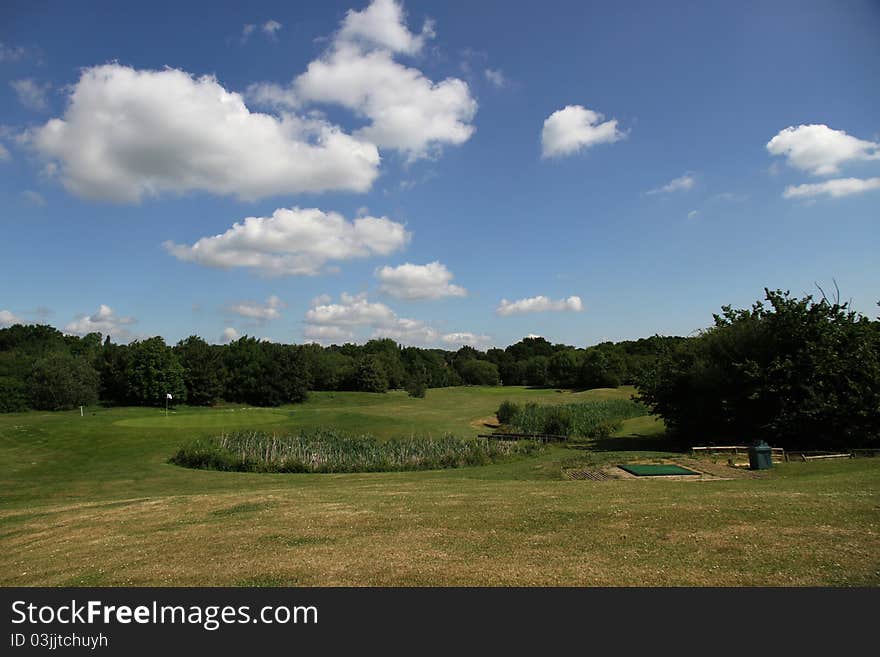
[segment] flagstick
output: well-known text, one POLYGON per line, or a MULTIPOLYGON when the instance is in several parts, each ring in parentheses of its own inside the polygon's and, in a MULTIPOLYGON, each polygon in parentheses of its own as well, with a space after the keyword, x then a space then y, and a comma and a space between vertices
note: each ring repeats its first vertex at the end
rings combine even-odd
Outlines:
POLYGON ((168 399, 166 394, 165 405, 165 416, 167 419, 168 411, 168 399))

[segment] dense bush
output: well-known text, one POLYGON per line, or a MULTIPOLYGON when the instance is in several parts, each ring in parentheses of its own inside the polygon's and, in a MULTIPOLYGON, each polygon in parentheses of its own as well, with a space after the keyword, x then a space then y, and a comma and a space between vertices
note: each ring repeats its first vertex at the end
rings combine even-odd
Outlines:
POLYGON ((196 441, 182 448, 172 458, 170 462, 187 467, 231 471, 264 472, 374 472, 449 468, 488 464, 515 455, 528 455, 540 448, 532 441, 512 442, 481 439, 461 440, 448 435, 442 439, 420 438, 396 439, 382 442, 369 435, 354 435, 328 430, 319 430, 284 436, 259 432, 247 431, 196 441))
POLYGON ((467 385, 498 385, 500 382, 499 372, 497 366, 489 361, 474 359, 468 359, 457 368, 463 382, 467 385))
POLYGON ((759 302, 742 311, 726 306, 715 318, 715 326, 671 350, 639 383, 640 398, 664 419, 669 428, 694 442, 704 443, 719 440, 747 443, 758 438, 785 448, 837 449, 876 444, 880 435, 880 339, 876 324, 848 309, 846 305, 823 300, 816 302, 809 296, 797 300, 788 293, 766 290, 766 303, 759 302))
POLYGON ((513 418, 520 410, 518 405, 505 399, 501 404, 496 412, 496 416, 501 424, 509 424, 513 418))

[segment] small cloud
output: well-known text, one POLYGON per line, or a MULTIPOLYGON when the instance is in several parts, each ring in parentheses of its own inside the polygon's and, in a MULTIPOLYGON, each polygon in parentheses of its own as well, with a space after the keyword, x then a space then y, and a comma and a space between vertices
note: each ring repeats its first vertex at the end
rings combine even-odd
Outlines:
POLYGON ((838 173, 841 166, 850 162, 880 159, 880 143, 859 139, 841 130, 835 130, 824 124, 812 124, 787 127, 782 130, 766 144, 767 151, 772 155, 785 157, 790 166, 817 176, 832 175, 838 173))
POLYGON ((21 193, 22 197, 27 204, 36 207, 45 207, 47 203, 44 197, 36 191, 30 190, 26 190, 21 193))
POLYGON ((880 189, 880 177, 866 179, 850 178, 829 180, 815 184, 804 184, 787 187, 783 194, 783 198, 810 198, 822 195, 826 195, 832 198, 838 198, 863 193, 880 189))
POLYGON ((553 300, 545 296, 541 295, 534 297, 521 299, 516 301, 509 301, 503 298, 496 309, 496 313, 503 316, 551 311, 558 312, 568 311, 575 312, 581 312, 584 308, 580 296, 571 296, 565 299, 553 300))
POLYGON ((687 213, 688 220, 689 219, 693 219, 697 218, 700 214, 698 210, 693 210, 687 213))
POLYGON ((693 188, 696 182, 696 181, 692 173, 688 172, 682 176, 671 181, 665 185, 648 191, 646 194, 653 195, 653 194, 670 193, 680 191, 687 191, 693 188))
POLYGON ((583 149, 603 143, 613 143, 626 137, 626 134, 618 130, 616 118, 604 122, 604 115, 579 105, 570 105, 551 114, 544 122, 541 137, 543 158, 571 155, 583 149))
POLYGON ((231 327, 226 327, 223 331, 221 335, 220 342, 224 344, 237 340, 239 337, 239 333, 235 328, 231 327))
POLYGON ((488 68, 484 71, 486 79, 497 88, 501 88, 506 87, 507 81, 503 73, 500 69, 492 69, 488 68))
POLYGON ((11 159, 11 155, 6 147, 2 144, 0 144, 0 161, 7 161, 11 159))
POLYGON ((27 108, 36 111, 45 111, 48 107, 48 93, 51 88, 51 83, 40 84, 30 77, 25 79, 11 81, 10 85, 15 92, 20 103, 27 108))
POLYGON ((245 318, 254 319, 260 322, 268 321, 278 319, 281 315, 281 309, 286 306, 277 296, 271 295, 263 305, 257 302, 247 301, 231 305, 227 307, 227 311, 245 318))
POLYGON ((385 266, 376 270, 375 275, 381 284, 380 291, 396 298, 412 301, 467 295, 466 289, 457 285, 452 284, 453 274, 439 260, 423 265, 408 263, 395 267, 385 266))
POLYGON ((277 38, 276 33, 283 27, 281 23, 277 21, 270 19, 263 24, 261 28, 264 34, 266 34, 269 38, 273 40, 277 38))

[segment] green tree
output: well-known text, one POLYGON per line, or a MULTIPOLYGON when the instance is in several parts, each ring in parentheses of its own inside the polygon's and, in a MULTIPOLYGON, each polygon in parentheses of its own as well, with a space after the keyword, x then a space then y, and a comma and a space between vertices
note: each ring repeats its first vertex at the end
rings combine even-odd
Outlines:
POLYGON ((171 348, 167 346, 161 337, 157 336, 145 340, 132 342, 129 346, 125 367, 125 384, 127 391, 127 399, 132 403, 143 405, 165 405, 167 393, 172 393, 174 400, 181 401, 186 399, 186 389, 184 381, 184 370, 171 348))
POLYGON ((458 369, 463 382, 467 385, 497 385, 501 382, 497 366, 493 363, 483 360, 471 359, 464 362, 458 369))
POLYGON ((382 362, 375 356, 365 356, 357 363, 355 374, 355 386, 357 391, 385 393, 388 389, 388 379, 383 368, 382 362))
POLYGON ((69 410, 81 405, 94 405, 99 399, 100 381, 98 373, 85 358, 78 358, 65 353, 57 352, 35 362, 28 381, 28 390, 31 408, 43 410, 69 410))
POLYGON ((600 388, 615 388, 620 386, 623 375, 623 360, 617 352, 612 348, 596 346, 586 350, 583 356, 578 378, 580 386, 587 389, 600 388))
POLYGON ((737 310, 724 306, 713 327, 671 350, 639 384, 640 397, 677 433, 701 442, 713 437, 743 442, 761 438, 778 447, 836 449, 877 443, 880 432, 880 343, 875 325, 866 318, 848 309, 847 305, 823 299, 817 302, 810 296, 797 300, 787 292, 765 290, 765 302, 757 302, 749 309, 737 310))
POLYGON ((548 374, 551 384, 557 387, 566 388, 573 388, 577 386, 579 382, 579 372, 582 356, 577 350, 571 349, 567 349, 558 351, 551 356, 548 365, 548 374))
POLYGON ((184 382, 186 389, 186 398, 189 404, 196 405, 212 405, 222 398, 225 388, 226 371, 224 366, 221 347, 211 345, 198 336, 193 335, 179 342, 173 349, 184 371, 184 382))

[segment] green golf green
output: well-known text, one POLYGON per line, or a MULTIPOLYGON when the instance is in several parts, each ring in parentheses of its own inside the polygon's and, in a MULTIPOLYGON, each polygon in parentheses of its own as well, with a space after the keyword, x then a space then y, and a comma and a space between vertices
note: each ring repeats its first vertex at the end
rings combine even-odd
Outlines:
POLYGON ((680 475, 698 475, 701 473, 673 464, 638 464, 634 465, 619 465, 620 468, 636 476, 657 476, 680 475))

